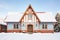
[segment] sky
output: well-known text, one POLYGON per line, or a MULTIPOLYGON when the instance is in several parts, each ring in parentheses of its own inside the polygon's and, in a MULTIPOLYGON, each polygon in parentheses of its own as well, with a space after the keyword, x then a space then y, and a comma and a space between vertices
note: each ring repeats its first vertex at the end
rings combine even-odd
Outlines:
POLYGON ((25 11, 29 5, 30 3, 33 8, 35 12, 52 12, 53 15, 56 15, 57 12, 60 12, 60 0, 0 0, 0 16, 5 16, 9 13, 7 12, 25 12, 25 11))

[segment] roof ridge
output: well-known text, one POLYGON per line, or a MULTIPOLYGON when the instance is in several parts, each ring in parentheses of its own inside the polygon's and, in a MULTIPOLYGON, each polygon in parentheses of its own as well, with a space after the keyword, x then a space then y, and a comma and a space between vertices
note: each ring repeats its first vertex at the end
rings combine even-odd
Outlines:
POLYGON ((45 12, 35 12, 38 13, 47 13, 45 12))

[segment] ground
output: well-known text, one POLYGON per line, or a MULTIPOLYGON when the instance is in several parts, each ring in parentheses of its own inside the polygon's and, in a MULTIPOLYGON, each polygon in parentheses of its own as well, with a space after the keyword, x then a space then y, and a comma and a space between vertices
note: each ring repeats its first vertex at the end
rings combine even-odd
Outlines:
POLYGON ((60 40, 60 33, 35 33, 31 34, 27 33, 0 33, 0 40, 60 40))

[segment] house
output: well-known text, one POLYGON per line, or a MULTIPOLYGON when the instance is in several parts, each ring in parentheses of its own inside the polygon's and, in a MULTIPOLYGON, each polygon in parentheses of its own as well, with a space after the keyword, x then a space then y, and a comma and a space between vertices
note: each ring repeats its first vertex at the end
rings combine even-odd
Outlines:
POLYGON ((5 23, 3 18, 0 18, 0 32, 7 32, 7 24, 5 23))
POLYGON ((30 32, 35 33, 33 32, 39 33, 37 32, 44 33, 53 33, 54 31, 54 26, 56 21, 53 15, 50 14, 52 13, 46 12, 35 12, 32 7, 30 4, 24 13, 20 13, 7 15, 6 19, 5 17, 5 21, 7 24, 7 32, 30 32))

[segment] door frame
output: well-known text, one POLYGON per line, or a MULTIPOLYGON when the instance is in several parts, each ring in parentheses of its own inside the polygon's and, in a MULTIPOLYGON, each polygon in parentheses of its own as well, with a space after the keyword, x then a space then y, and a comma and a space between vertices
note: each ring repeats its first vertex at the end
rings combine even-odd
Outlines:
MULTIPOLYGON (((27 27, 27 33, 28 31, 28 25, 32 25, 32 29, 33 27, 33 24, 28 24, 27 27)), ((34 30, 32 30, 32 31, 33 31, 34 30)))

